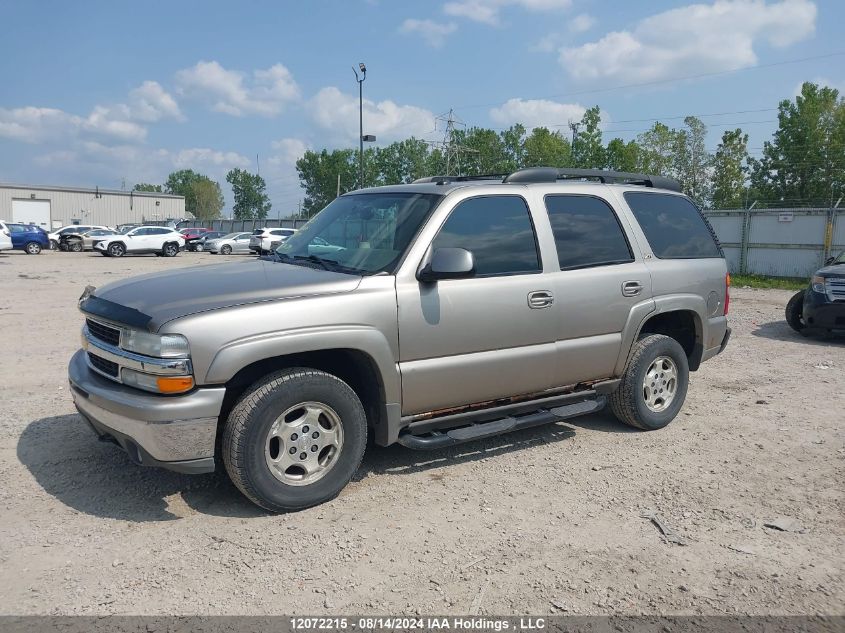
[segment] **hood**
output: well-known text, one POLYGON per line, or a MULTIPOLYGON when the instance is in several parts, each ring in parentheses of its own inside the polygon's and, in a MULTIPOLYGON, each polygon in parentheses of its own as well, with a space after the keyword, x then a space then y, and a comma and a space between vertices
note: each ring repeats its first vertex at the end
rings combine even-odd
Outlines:
POLYGON ((819 276, 826 277, 845 277, 845 264, 838 264, 824 267, 818 270, 815 274, 819 276))
POLYGON ((359 284, 362 277, 264 260, 247 261, 176 269, 171 271, 144 275, 109 284, 98 289, 87 290, 79 307, 84 311, 104 318, 155 331, 165 322, 199 312, 251 303, 353 291, 359 284))

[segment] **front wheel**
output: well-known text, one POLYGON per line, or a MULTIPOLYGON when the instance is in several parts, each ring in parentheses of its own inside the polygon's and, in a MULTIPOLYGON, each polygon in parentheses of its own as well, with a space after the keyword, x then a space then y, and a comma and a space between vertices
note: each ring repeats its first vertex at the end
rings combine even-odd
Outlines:
POLYGON ((177 244, 171 242, 164 245, 162 251, 162 255, 166 257, 174 257, 179 253, 179 248, 177 244))
POLYGON ((28 242, 25 246, 25 253, 32 255, 36 255, 41 253, 42 248, 40 244, 36 242, 28 242))
POLYGON ((674 419, 682 406, 687 392, 689 376, 688 361, 685 351, 675 339, 664 335, 651 334, 637 341, 619 387, 610 397, 611 410, 617 419, 633 427, 643 430, 655 430, 665 427, 674 419))
POLYGON ((108 252, 109 256, 116 257, 122 257, 126 252, 126 247, 120 242, 111 244, 108 248, 108 252))
POLYGON ((805 329, 806 325, 803 319, 803 306, 805 294, 804 289, 795 294, 789 301, 785 309, 785 317, 788 324, 791 328, 797 332, 801 332, 805 329))
POLYGON ((224 245, 220 248, 220 252, 225 255, 230 255, 232 252, 232 247, 228 245, 224 245))
POLYGON ((361 402, 350 386, 332 374, 308 368, 293 368, 272 374, 254 384, 233 408, 225 427, 222 440, 222 455, 226 470, 235 485, 254 503, 273 512, 297 511, 325 502, 335 497, 348 483, 361 463, 367 440, 367 422, 361 402))
POLYGON ((200 243, 194 245, 193 250, 196 252, 201 252, 204 250, 204 246, 200 243))
POLYGON ((50 250, 58 250, 59 246, 59 243, 55 240, 50 239, 52 240, 49 241, 49 246, 50 250))
POLYGON ((69 251, 74 252, 82 252, 83 250, 83 245, 81 241, 74 241, 70 243, 69 243, 68 247, 69 251))

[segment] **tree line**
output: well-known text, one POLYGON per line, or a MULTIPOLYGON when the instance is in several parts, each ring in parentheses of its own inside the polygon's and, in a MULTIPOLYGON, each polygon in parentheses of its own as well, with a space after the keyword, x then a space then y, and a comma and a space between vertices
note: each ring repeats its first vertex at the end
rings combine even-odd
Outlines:
MULTIPOLYGON (((186 211, 201 220, 213 220, 219 218, 224 205, 224 199, 220 184, 207 176, 190 169, 182 169, 170 173, 164 184, 137 183, 132 189, 136 191, 159 192, 184 196, 186 211)), ((265 219, 271 208, 269 197, 266 193, 266 183, 261 176, 235 167, 227 173, 226 180, 231 185, 233 194, 233 218, 238 219, 265 219)))
MULTIPOLYGON (((832 206, 845 192, 845 102, 834 89, 806 82, 794 100, 782 100, 778 106, 778 128, 756 158, 748 152, 748 134, 739 128, 725 131, 714 152, 706 149, 707 126, 697 116, 688 116, 677 129, 658 121, 631 141, 615 138, 604 144, 599 106, 587 109, 571 138, 564 132, 540 126, 529 131, 520 123, 501 131, 478 127, 455 130, 445 144, 437 145, 413 137, 379 148, 367 148, 364 157, 364 184, 368 186, 407 183, 424 176, 506 174, 525 167, 540 166, 606 169, 661 175, 679 180, 682 190, 704 208, 744 208, 756 201, 757 207, 832 206)), ((305 195, 302 214, 309 218, 340 194, 358 188, 358 150, 350 149, 307 151, 295 164, 305 195)))

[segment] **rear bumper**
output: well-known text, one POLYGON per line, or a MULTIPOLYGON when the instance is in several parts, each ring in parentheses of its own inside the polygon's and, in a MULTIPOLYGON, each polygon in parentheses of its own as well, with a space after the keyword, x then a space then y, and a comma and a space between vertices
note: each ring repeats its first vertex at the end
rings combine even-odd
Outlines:
POLYGON ((201 388, 183 396, 162 396, 146 393, 121 385, 99 375, 90 369, 85 353, 81 349, 72 358, 69 367, 69 380, 74 403, 78 411, 101 439, 112 440, 123 448, 136 463, 190 473, 212 472, 214 468, 214 450, 218 418, 225 392, 225 388, 201 388))

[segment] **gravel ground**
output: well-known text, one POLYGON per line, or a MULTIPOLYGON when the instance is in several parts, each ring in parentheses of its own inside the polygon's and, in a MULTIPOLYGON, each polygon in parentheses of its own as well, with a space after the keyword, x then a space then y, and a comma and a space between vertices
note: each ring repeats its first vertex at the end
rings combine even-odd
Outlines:
POLYGON ((0 254, 0 326, 4 339, 0 372, 0 567, 0 612, 10 614, 255 614, 384 613, 399 614, 839 614, 843 612, 844 493, 845 345, 842 341, 803 338, 791 332, 782 318, 789 291, 734 289, 731 306, 733 337, 727 351, 693 374, 687 402, 680 416, 666 429, 648 434, 627 429, 605 413, 432 453, 417 453, 398 446, 370 449, 354 482, 333 502, 297 514, 265 515, 240 496, 224 475, 187 476, 134 466, 117 447, 97 442, 72 407, 66 384, 66 363, 77 346, 81 317, 74 307, 83 288, 131 275, 193 264, 246 258, 186 253, 173 260, 150 257, 108 259, 89 254, 47 253, 31 257, 16 252, 0 254), (656 511, 686 544, 668 543, 643 513, 656 511), (764 525, 777 517, 792 519, 794 531, 780 531, 764 525))

